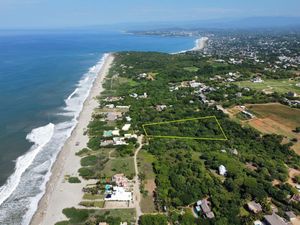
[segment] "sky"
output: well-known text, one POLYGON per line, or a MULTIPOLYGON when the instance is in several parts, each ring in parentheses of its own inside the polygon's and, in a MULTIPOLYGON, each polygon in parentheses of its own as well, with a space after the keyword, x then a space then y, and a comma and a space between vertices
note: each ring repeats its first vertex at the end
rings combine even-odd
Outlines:
POLYGON ((201 20, 221 18, 237 18, 263 16, 291 16, 296 17, 300 16, 300 0, 0 0, 0 28, 8 29, 21 28, 56 28, 86 26, 134 22, 174 21, 184 21, 201 20))

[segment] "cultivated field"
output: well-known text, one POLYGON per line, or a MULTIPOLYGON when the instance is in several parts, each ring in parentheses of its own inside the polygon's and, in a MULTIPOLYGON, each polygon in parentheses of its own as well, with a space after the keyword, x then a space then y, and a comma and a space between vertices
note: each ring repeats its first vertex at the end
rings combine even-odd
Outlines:
POLYGON ((257 117, 253 119, 247 121, 246 123, 263 133, 273 133, 281 135, 289 139, 297 138, 298 142, 292 148, 300 155, 300 134, 296 134, 293 130, 300 125, 300 110, 291 108, 277 103, 273 103, 271 104, 263 104, 247 105, 246 107, 256 115, 257 117))

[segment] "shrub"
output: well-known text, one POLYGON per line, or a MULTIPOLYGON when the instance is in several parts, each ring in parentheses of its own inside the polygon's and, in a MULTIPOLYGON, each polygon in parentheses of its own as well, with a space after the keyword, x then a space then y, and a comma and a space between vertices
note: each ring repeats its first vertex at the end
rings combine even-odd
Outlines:
POLYGON ((83 167, 84 168, 80 168, 78 171, 80 176, 81 176, 86 179, 92 178, 95 174, 94 171, 91 170, 91 169, 83 167))
POLYGON ((141 216, 139 221, 139 225, 167 225, 168 223, 167 224, 167 219, 165 215, 144 215, 142 216, 141 216))
POLYGON ((77 177, 69 177, 68 180, 69 183, 81 183, 80 179, 77 177))
POLYGON ((84 166, 92 166, 96 164, 97 162, 97 157, 93 155, 89 156, 88 156, 81 159, 81 165, 84 166))
POLYGON ((73 207, 71 208, 69 208, 63 209, 63 213, 66 217, 70 219, 70 221, 69 221, 71 224, 83 222, 87 219, 89 215, 87 210, 76 209, 73 207))
POLYGON ((55 223, 55 225, 69 225, 70 224, 69 221, 62 221, 55 223))
POLYGON ((91 151, 87 148, 84 148, 75 154, 78 156, 82 156, 88 153, 89 152, 91 151))

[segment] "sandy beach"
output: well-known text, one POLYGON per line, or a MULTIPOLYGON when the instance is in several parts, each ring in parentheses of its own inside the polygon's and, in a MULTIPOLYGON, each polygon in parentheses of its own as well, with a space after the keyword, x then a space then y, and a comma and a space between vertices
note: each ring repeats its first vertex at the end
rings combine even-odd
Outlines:
POLYGON ((95 81, 88 97, 85 102, 81 113, 78 119, 78 123, 69 139, 67 140, 57 158, 52 168, 52 174, 50 179, 47 184, 46 192, 40 201, 36 212, 32 219, 30 224, 35 225, 52 225, 63 220, 67 220, 67 218, 63 215, 62 210, 69 207, 79 207, 78 204, 81 200, 83 195, 82 188, 88 183, 92 183, 93 181, 86 181, 80 178, 82 182, 78 184, 72 184, 65 180, 65 175, 78 176, 78 170, 80 167, 80 157, 76 156, 75 153, 85 147, 88 141, 88 136, 84 135, 84 131, 89 123, 91 119, 93 111, 98 105, 96 98, 103 90, 102 84, 106 76, 113 61, 114 57, 112 54, 109 54, 106 59, 95 81))

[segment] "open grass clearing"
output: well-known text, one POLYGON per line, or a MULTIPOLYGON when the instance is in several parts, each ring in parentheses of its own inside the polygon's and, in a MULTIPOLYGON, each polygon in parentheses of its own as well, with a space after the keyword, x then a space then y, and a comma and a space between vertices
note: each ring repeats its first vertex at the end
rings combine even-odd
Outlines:
POLYGON ((139 171, 145 174, 145 179, 154 179, 155 177, 155 173, 154 173, 152 164, 156 161, 155 157, 151 154, 144 150, 141 150, 138 155, 137 157, 139 169, 139 171))
POLYGON ((250 81, 246 81, 236 82, 237 85, 241 87, 247 87, 252 89, 259 90, 272 93, 272 92, 285 93, 290 92, 294 92, 298 94, 300 94, 300 87, 295 85, 300 83, 300 81, 298 80, 280 79, 282 80, 264 80, 264 82, 258 83, 254 83, 250 81))
POLYGON ((103 174, 104 175, 110 177, 118 173, 124 173, 126 177, 131 178, 135 175, 134 162, 134 161, 133 157, 121 157, 119 158, 111 159, 106 163, 104 168, 102 172, 103 174))
POLYGON ((86 200, 92 200, 103 199, 104 197, 105 196, 100 194, 94 195, 87 193, 86 193, 83 195, 83 199, 86 200))
POLYGON ((194 66, 189 66, 191 67, 186 67, 182 68, 186 71, 191 72, 196 72, 200 69, 199 68, 194 66))

